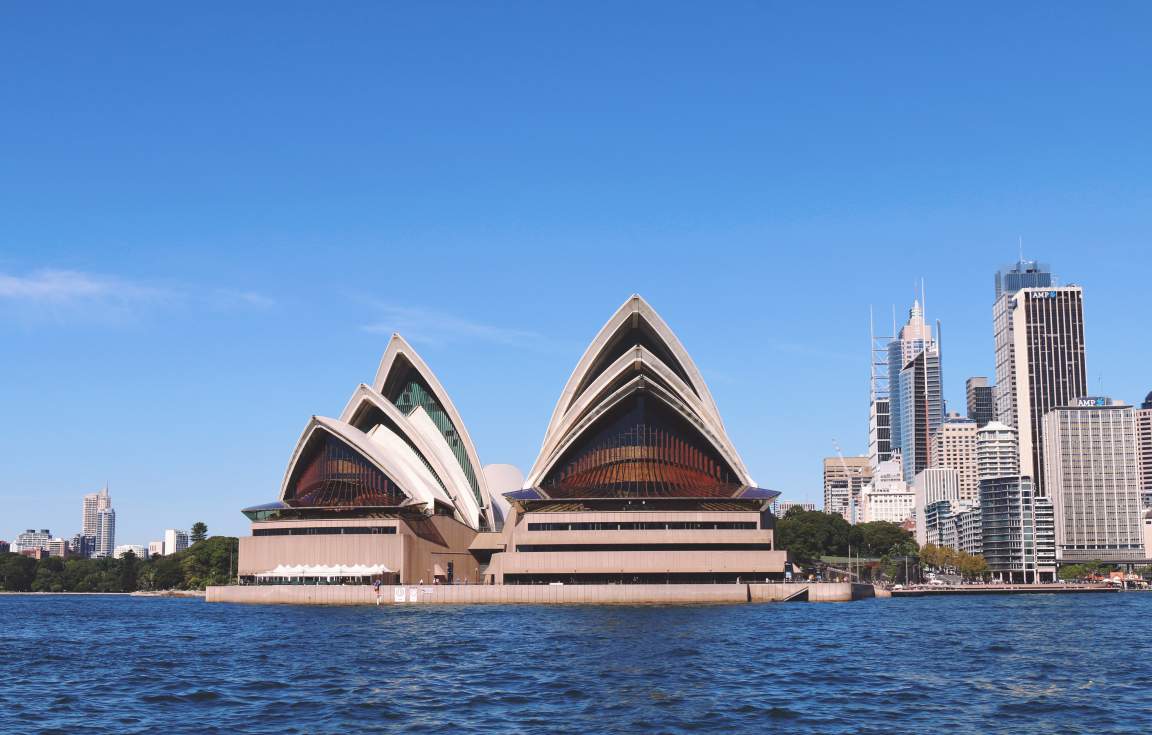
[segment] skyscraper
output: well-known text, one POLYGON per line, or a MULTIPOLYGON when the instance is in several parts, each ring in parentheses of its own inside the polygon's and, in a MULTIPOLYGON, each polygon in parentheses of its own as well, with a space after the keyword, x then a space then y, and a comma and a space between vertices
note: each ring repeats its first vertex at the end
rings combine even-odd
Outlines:
POLYGON ((1003 269, 995 273, 995 296, 993 309, 996 374, 996 383, 994 387, 995 414, 997 421, 1019 429, 1015 413, 1015 372, 1013 344, 1012 297, 1022 288, 1047 288, 1053 285, 1053 276, 1046 264, 1022 259, 1014 265, 1003 269))
POLYGON ((1086 377, 1082 288, 1075 286, 1045 288, 1023 288, 1012 294, 1004 293, 997 302, 997 412, 999 421, 1019 430, 1020 474, 1033 478, 1036 496, 1045 496, 1042 430, 1043 416, 1054 408, 1067 405, 1072 399, 1086 395, 1086 377), (1007 340, 1001 350, 1002 322, 1008 323, 1007 340))
POLYGON ((1106 398, 1079 398, 1068 405, 1056 408, 1045 416, 1043 434, 1046 483, 1054 511, 1057 558, 1063 561, 1118 561, 1144 558, 1142 516, 1135 416, 1132 407, 1106 398))
POLYGON ((870 463, 873 469, 892 458, 892 440, 891 421, 889 347, 892 337, 877 337, 870 314, 871 362, 869 430, 868 454, 870 463))
POLYGON ((930 459, 930 466, 934 468, 949 468, 957 471, 959 484, 958 500, 974 503, 979 501, 977 449, 977 423, 970 419, 961 417, 957 414, 952 414, 944 420, 933 436, 930 459))
POLYGON ((115 510, 109 507, 97 511, 97 516, 94 557, 111 557, 115 547, 115 510))
POLYGON ((1055 581, 1055 551, 1052 506, 1046 499, 1036 498, 1031 478, 1019 474, 1019 451, 1016 429, 995 421, 977 431, 977 460, 980 494, 980 540, 981 550, 995 576, 1001 580, 1027 582, 1055 581))
POLYGON ((967 417, 976 422, 978 428, 982 427, 995 419, 994 387, 989 386, 987 377, 969 377, 966 382, 967 410, 967 417))
POLYGON ((941 426, 943 419, 943 408, 940 351, 936 344, 930 342, 907 362, 899 374, 901 452, 905 477, 912 477, 930 465, 930 444, 932 437, 941 426))
MULTIPOLYGON (((993 576, 1002 581, 1028 583, 1053 580, 1055 569, 1051 565, 1041 569, 1039 563, 1041 559, 1048 560, 1051 556, 1050 551, 1038 550, 1037 537, 1049 538, 1051 533, 1042 528, 1038 532, 1036 502, 1031 479, 1023 475, 981 479, 981 542, 983 555, 993 576)), ((1051 520, 1050 514, 1040 512, 1040 518, 1051 520)))
MULTIPOLYGON (((1139 453, 1141 492, 1143 508, 1148 509, 1152 508, 1152 391, 1146 397, 1140 409, 1135 412, 1139 453)), ((1152 554, 1151 548, 1148 554, 1152 554)))
MULTIPOLYGON (((903 407, 903 392, 901 384, 901 373, 908 364, 927 347, 934 344, 930 327, 926 326, 920 302, 916 300, 911 308, 908 321, 887 347, 888 387, 890 423, 891 451, 901 450, 904 436, 902 426, 905 414, 903 407)), ((909 473, 905 464, 905 478, 912 477, 915 473, 909 473)))
POLYGON ((84 556, 92 555, 96 549, 96 539, 99 526, 98 512, 112 507, 112 497, 108 493, 108 488, 106 484, 102 490, 84 495, 84 516, 79 527, 79 537, 73 541, 74 553, 84 556))

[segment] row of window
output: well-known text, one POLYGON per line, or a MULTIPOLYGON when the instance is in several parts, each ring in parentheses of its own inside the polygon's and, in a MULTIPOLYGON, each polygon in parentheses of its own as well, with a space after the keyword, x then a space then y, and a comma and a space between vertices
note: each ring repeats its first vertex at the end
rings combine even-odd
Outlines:
POLYGON ((726 572, 683 573, 645 573, 641 574, 629 573, 607 574, 506 574, 503 579, 506 585, 593 584, 601 585, 608 584, 699 584, 744 582, 749 583, 777 581, 782 579, 784 573, 769 573, 762 571, 740 573, 726 572))
POLYGON ((253 529, 253 536, 316 535, 325 535, 366 534, 380 535, 397 534, 396 526, 364 526, 342 527, 326 527, 304 527, 261 529, 253 529))
POLYGON ((668 544, 648 544, 521 544, 516 547, 517 552, 620 552, 629 551, 652 552, 683 551, 773 551, 772 543, 690 543, 668 544))
POLYGON ((704 522, 619 522, 529 523, 527 527, 528 531, 612 531, 651 530, 755 530, 759 525, 754 521, 706 521, 704 522))

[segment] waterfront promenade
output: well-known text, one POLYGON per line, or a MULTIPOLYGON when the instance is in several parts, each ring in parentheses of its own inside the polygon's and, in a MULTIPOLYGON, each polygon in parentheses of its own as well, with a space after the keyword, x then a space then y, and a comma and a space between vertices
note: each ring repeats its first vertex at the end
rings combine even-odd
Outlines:
POLYGON ((1119 587, 1108 585, 1063 584, 1051 584, 1011 585, 990 584, 986 585, 935 586, 921 586, 890 591, 891 597, 931 597, 949 595, 992 595, 1015 594, 1047 594, 1058 593, 1062 594, 1083 593, 1113 593, 1121 591, 1119 587))
MULTIPOLYGON (((845 602, 875 597, 874 587, 868 584, 823 582, 819 583, 700 584, 570 585, 403 585, 381 587, 378 602, 382 605, 576 604, 645 604, 752 603, 793 601, 826 602, 845 602)), ((375 605, 378 600, 372 587, 365 585, 252 585, 248 586, 211 586, 206 589, 206 602, 269 604, 375 605)))

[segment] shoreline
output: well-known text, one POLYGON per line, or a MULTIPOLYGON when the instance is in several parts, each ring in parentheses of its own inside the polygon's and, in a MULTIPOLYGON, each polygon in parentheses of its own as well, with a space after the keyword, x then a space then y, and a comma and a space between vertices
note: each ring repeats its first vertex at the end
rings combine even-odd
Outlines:
POLYGON ((780 602, 849 602, 877 597, 875 588, 868 584, 827 582, 823 583, 760 583, 585 585, 384 585, 378 597, 370 585, 248 585, 210 586, 206 591, 206 603, 319 605, 372 605, 383 606, 565 604, 748 604, 780 602))
POLYGON ((109 592, 75 592, 63 591, 57 592, 35 591, 0 591, 0 596, 116 596, 172 598, 204 598, 205 592, 201 590, 168 590, 164 591, 109 592))

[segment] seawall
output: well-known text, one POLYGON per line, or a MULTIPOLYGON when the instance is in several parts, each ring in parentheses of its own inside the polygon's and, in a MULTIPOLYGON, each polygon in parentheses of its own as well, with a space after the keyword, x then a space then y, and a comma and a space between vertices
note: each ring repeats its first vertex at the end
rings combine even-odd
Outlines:
MULTIPOLYGON (((875 597, 872 585, 845 583, 771 583, 751 584, 594 585, 503 585, 495 586, 463 585, 385 586, 381 588, 379 602, 383 605, 549 604, 639 604, 748 603, 789 601, 844 602, 875 597)), ((372 587, 364 585, 254 585, 250 586, 209 586, 205 598, 208 602, 267 604, 376 605, 377 599, 372 587)))

